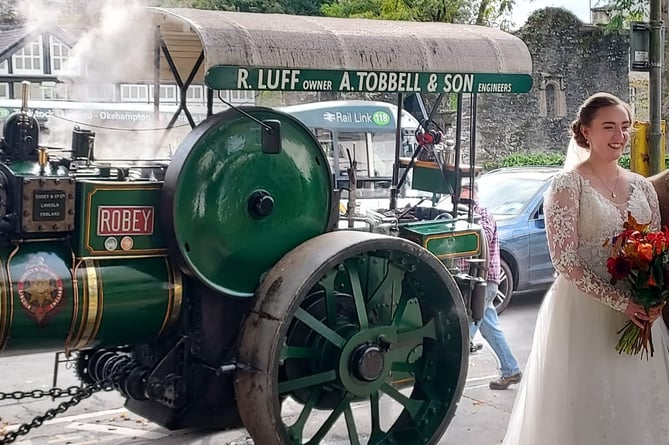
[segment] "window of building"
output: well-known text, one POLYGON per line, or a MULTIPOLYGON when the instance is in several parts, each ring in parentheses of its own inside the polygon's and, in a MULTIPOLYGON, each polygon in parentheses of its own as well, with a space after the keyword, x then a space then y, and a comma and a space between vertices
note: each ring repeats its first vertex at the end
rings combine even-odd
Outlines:
POLYGON ((226 90, 220 90, 214 93, 215 97, 219 97, 224 100, 226 101, 230 101, 230 91, 226 90))
POLYGON ((43 74, 42 59, 42 40, 41 36, 35 40, 27 44, 20 50, 15 53, 12 57, 13 66, 14 70, 14 74, 43 74))
MULTIPOLYGON (((176 85, 160 85, 160 103, 177 103, 177 89, 176 85)), ((150 84, 149 89, 149 96, 150 102, 153 102, 154 86, 150 84)))
POLYGON ((80 91, 81 95, 78 99, 84 101, 97 102, 114 102, 116 97, 115 90, 115 86, 112 84, 90 84, 83 86, 80 91))
POLYGON ((240 91, 234 90, 230 92, 230 101, 239 102, 255 102, 255 91, 242 90, 240 91))
POLYGON ((41 99, 46 100, 50 100, 54 99, 55 93, 55 82, 43 82, 40 89, 41 93, 41 99))
MULTIPOLYGON (((40 100, 42 97, 42 91, 40 83, 29 83, 28 98, 31 100, 40 100)), ((10 87, 13 91, 13 98, 18 99, 22 99, 22 82, 13 82, 10 87)))
POLYGON ((546 85, 545 93, 546 95, 546 115, 549 117, 557 117, 557 90, 554 84, 550 83, 546 85))
POLYGON ((40 86, 40 93, 41 99, 46 100, 68 100, 68 92, 67 85, 63 83, 49 82, 42 82, 40 86))
POLYGON ((9 61, 5 60, 1 62, 0 63, 0 74, 7 74, 8 72, 8 62, 9 61))
POLYGON ((204 103, 204 97, 203 86, 199 85, 191 85, 188 89, 186 93, 187 101, 190 103, 204 103))
POLYGON ((0 99, 9 99, 9 94, 10 90, 9 83, 0 83, 0 99))
POLYGON ((125 84, 121 86, 121 101, 128 102, 149 102, 149 90, 147 85, 135 84, 125 84))
POLYGON ((64 44, 52 36, 51 36, 50 40, 51 50, 51 60, 52 72, 55 73, 63 72, 67 70, 72 71, 68 65, 70 58, 70 49, 64 44))

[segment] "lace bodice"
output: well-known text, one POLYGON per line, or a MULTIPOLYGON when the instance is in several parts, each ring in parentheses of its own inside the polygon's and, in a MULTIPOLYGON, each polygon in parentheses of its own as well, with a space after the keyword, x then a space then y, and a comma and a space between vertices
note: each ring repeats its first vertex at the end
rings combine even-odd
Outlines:
POLYGON ((573 170, 560 172, 554 179, 546 197, 545 210, 549 248, 556 270, 583 291, 616 310, 624 311, 628 305, 630 294, 623 281, 614 286, 610 285, 610 276, 606 268, 606 263, 610 253, 610 245, 604 246, 605 241, 621 231, 629 211, 639 223, 652 222, 652 228, 658 228, 660 223, 660 215, 657 196, 651 184, 640 175, 634 173, 630 183, 630 198, 626 203, 616 204, 606 198, 590 185, 589 181, 573 170))

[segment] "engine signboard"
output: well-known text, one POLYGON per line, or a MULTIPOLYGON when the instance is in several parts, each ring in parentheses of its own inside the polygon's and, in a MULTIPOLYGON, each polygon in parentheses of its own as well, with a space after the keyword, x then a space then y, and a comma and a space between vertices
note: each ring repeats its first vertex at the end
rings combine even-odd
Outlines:
POLYGON ((62 221, 65 219, 66 209, 66 199, 67 195, 64 190, 35 190, 33 193, 33 221, 62 221))
POLYGON ((21 180, 22 193, 24 205, 21 211, 21 230, 25 233, 54 233, 72 231, 75 227, 75 202, 74 198, 75 188, 75 182, 73 178, 45 177, 34 178, 26 177, 21 180))
POLYGON ((98 206, 97 236, 144 235, 152 235, 154 228, 154 207, 150 206, 98 206))
POLYGON ((78 190, 79 200, 83 206, 79 220, 80 234, 77 250, 78 257, 99 256, 117 256, 162 254, 166 253, 166 246, 161 232, 156 224, 156 212, 160 202, 161 190, 160 185, 153 182, 112 183, 100 181, 80 181, 78 190))

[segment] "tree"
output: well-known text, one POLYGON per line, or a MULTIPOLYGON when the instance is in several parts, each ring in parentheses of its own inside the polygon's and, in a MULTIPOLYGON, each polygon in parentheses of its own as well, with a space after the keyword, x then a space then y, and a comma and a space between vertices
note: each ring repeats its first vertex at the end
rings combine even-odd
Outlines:
MULTIPOLYGON (((623 29, 628 28, 631 21, 647 21, 650 7, 649 0, 614 0, 608 5, 611 9, 610 21, 607 25, 607 31, 619 31, 623 29)), ((669 35, 665 32, 664 49, 664 60, 665 66, 661 77, 662 91, 661 93, 662 101, 661 113, 664 120, 669 114, 669 72, 666 65, 669 58, 669 35)), ((666 2, 661 1, 661 18, 664 24, 669 23, 669 13, 666 2)), ((669 138, 669 132, 665 135, 669 138)))
POLYGON ((25 19, 19 13, 17 8, 18 0, 3 0, 0 4, 0 26, 4 26, 15 27, 23 23, 25 19))
POLYGON ((302 15, 320 15, 320 8, 325 0, 155 0, 151 2, 154 6, 175 7, 183 7, 214 10, 221 10, 247 12, 272 13, 280 13, 302 15))
POLYGON ((320 8, 324 15, 338 17, 355 17, 432 22, 468 23, 490 26, 495 26, 506 30, 511 24, 509 20, 511 10, 514 5, 514 0, 335 0, 320 8))

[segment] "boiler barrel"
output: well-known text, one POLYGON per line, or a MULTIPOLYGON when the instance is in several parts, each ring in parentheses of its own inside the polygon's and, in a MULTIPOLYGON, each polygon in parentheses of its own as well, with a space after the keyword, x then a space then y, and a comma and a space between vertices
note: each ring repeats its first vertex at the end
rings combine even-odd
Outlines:
POLYGON ((68 245, 60 241, 46 242, 25 243, 11 249, 0 250, 0 352, 6 355, 81 349, 94 346, 110 346, 143 343, 157 338, 175 324, 180 312, 183 290, 181 276, 165 256, 129 258, 76 259, 68 245))

